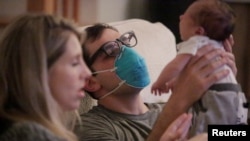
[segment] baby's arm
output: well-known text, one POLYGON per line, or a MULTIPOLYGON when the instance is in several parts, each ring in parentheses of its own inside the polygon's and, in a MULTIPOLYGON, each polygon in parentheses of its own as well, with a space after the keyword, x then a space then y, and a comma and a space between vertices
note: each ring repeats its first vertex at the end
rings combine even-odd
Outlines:
POLYGON ((156 94, 160 94, 166 92, 168 92, 170 87, 168 87, 168 83, 170 83, 170 81, 173 81, 175 77, 176 78, 186 65, 188 61, 189 61, 192 56, 191 54, 180 54, 176 56, 171 62, 166 65, 160 74, 157 79, 152 86, 151 91, 151 93, 156 94))

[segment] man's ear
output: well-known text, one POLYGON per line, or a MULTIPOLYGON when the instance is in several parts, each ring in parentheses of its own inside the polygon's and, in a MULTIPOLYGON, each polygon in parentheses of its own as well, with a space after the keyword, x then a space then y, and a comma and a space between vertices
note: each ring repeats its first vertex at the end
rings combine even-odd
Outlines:
POLYGON ((87 79, 84 87, 85 90, 90 92, 94 92, 98 90, 99 88, 100 90, 101 85, 99 84, 97 79, 94 77, 89 77, 91 78, 87 79))
POLYGON ((196 33, 198 35, 205 35, 206 33, 203 27, 199 26, 196 30, 195 34, 196 33))

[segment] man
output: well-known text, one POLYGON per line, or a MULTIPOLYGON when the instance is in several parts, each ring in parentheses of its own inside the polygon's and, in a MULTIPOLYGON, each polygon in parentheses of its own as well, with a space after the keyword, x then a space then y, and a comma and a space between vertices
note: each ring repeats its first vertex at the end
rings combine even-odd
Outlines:
POLYGON ((236 71, 234 61, 232 54, 224 54, 220 51, 204 47, 192 60, 179 78, 168 101, 165 105, 161 104, 154 104, 144 103, 139 92, 150 83, 146 65, 143 58, 130 47, 137 45, 136 42, 131 43, 132 40, 136 40, 135 36, 133 32, 129 32, 122 35, 115 28, 105 24, 97 24, 86 29, 87 36, 83 46, 84 57, 87 64, 93 72, 93 76, 87 82, 85 89, 92 97, 98 100, 98 105, 87 113, 82 115, 82 124, 76 126, 76 132, 80 140, 112 140, 129 141, 133 140, 137 141, 152 140, 158 140, 173 120, 186 111, 195 101, 199 99, 204 91, 216 81, 227 75, 228 71, 220 71, 214 74, 212 73, 227 62, 236 71), (212 62, 210 61, 218 55, 223 57, 220 61, 212 62), (206 65, 210 63, 207 68, 206 65))

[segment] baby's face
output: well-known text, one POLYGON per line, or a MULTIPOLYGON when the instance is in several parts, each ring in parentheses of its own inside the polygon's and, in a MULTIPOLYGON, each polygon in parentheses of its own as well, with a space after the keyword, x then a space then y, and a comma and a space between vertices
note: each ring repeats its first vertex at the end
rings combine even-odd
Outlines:
POLYGON ((194 3, 190 5, 183 15, 180 16, 180 21, 179 26, 181 38, 183 41, 187 40, 192 36, 197 35, 197 30, 198 30, 200 26, 195 21, 193 17, 193 13, 198 12, 200 3, 194 2, 194 3))

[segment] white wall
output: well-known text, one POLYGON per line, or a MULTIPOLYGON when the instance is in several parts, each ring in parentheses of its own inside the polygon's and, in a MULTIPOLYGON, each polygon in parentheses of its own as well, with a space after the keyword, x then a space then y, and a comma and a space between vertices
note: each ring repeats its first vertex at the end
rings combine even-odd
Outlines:
MULTIPOLYGON (((80 23, 85 25, 87 24, 91 24, 97 22, 110 22, 124 20, 130 18, 139 18, 143 16, 145 5, 145 0, 80 0, 79 9, 79 15, 80 23)), ((27 0, 0 0, 0 18, 3 17, 13 17, 26 12, 27 10, 26 11, 27 0)))
POLYGON ((146 4, 145 5, 146 0, 80 0, 80 19, 81 23, 85 24, 89 24, 97 22, 110 22, 123 20, 131 18, 140 18, 144 17, 144 11, 146 4))
POLYGON ((97 15, 98 13, 97 18, 98 20, 104 22, 108 22, 122 20, 127 18, 127 14, 129 9, 128 8, 129 0, 98 0, 97 11, 98 9, 97 15))

